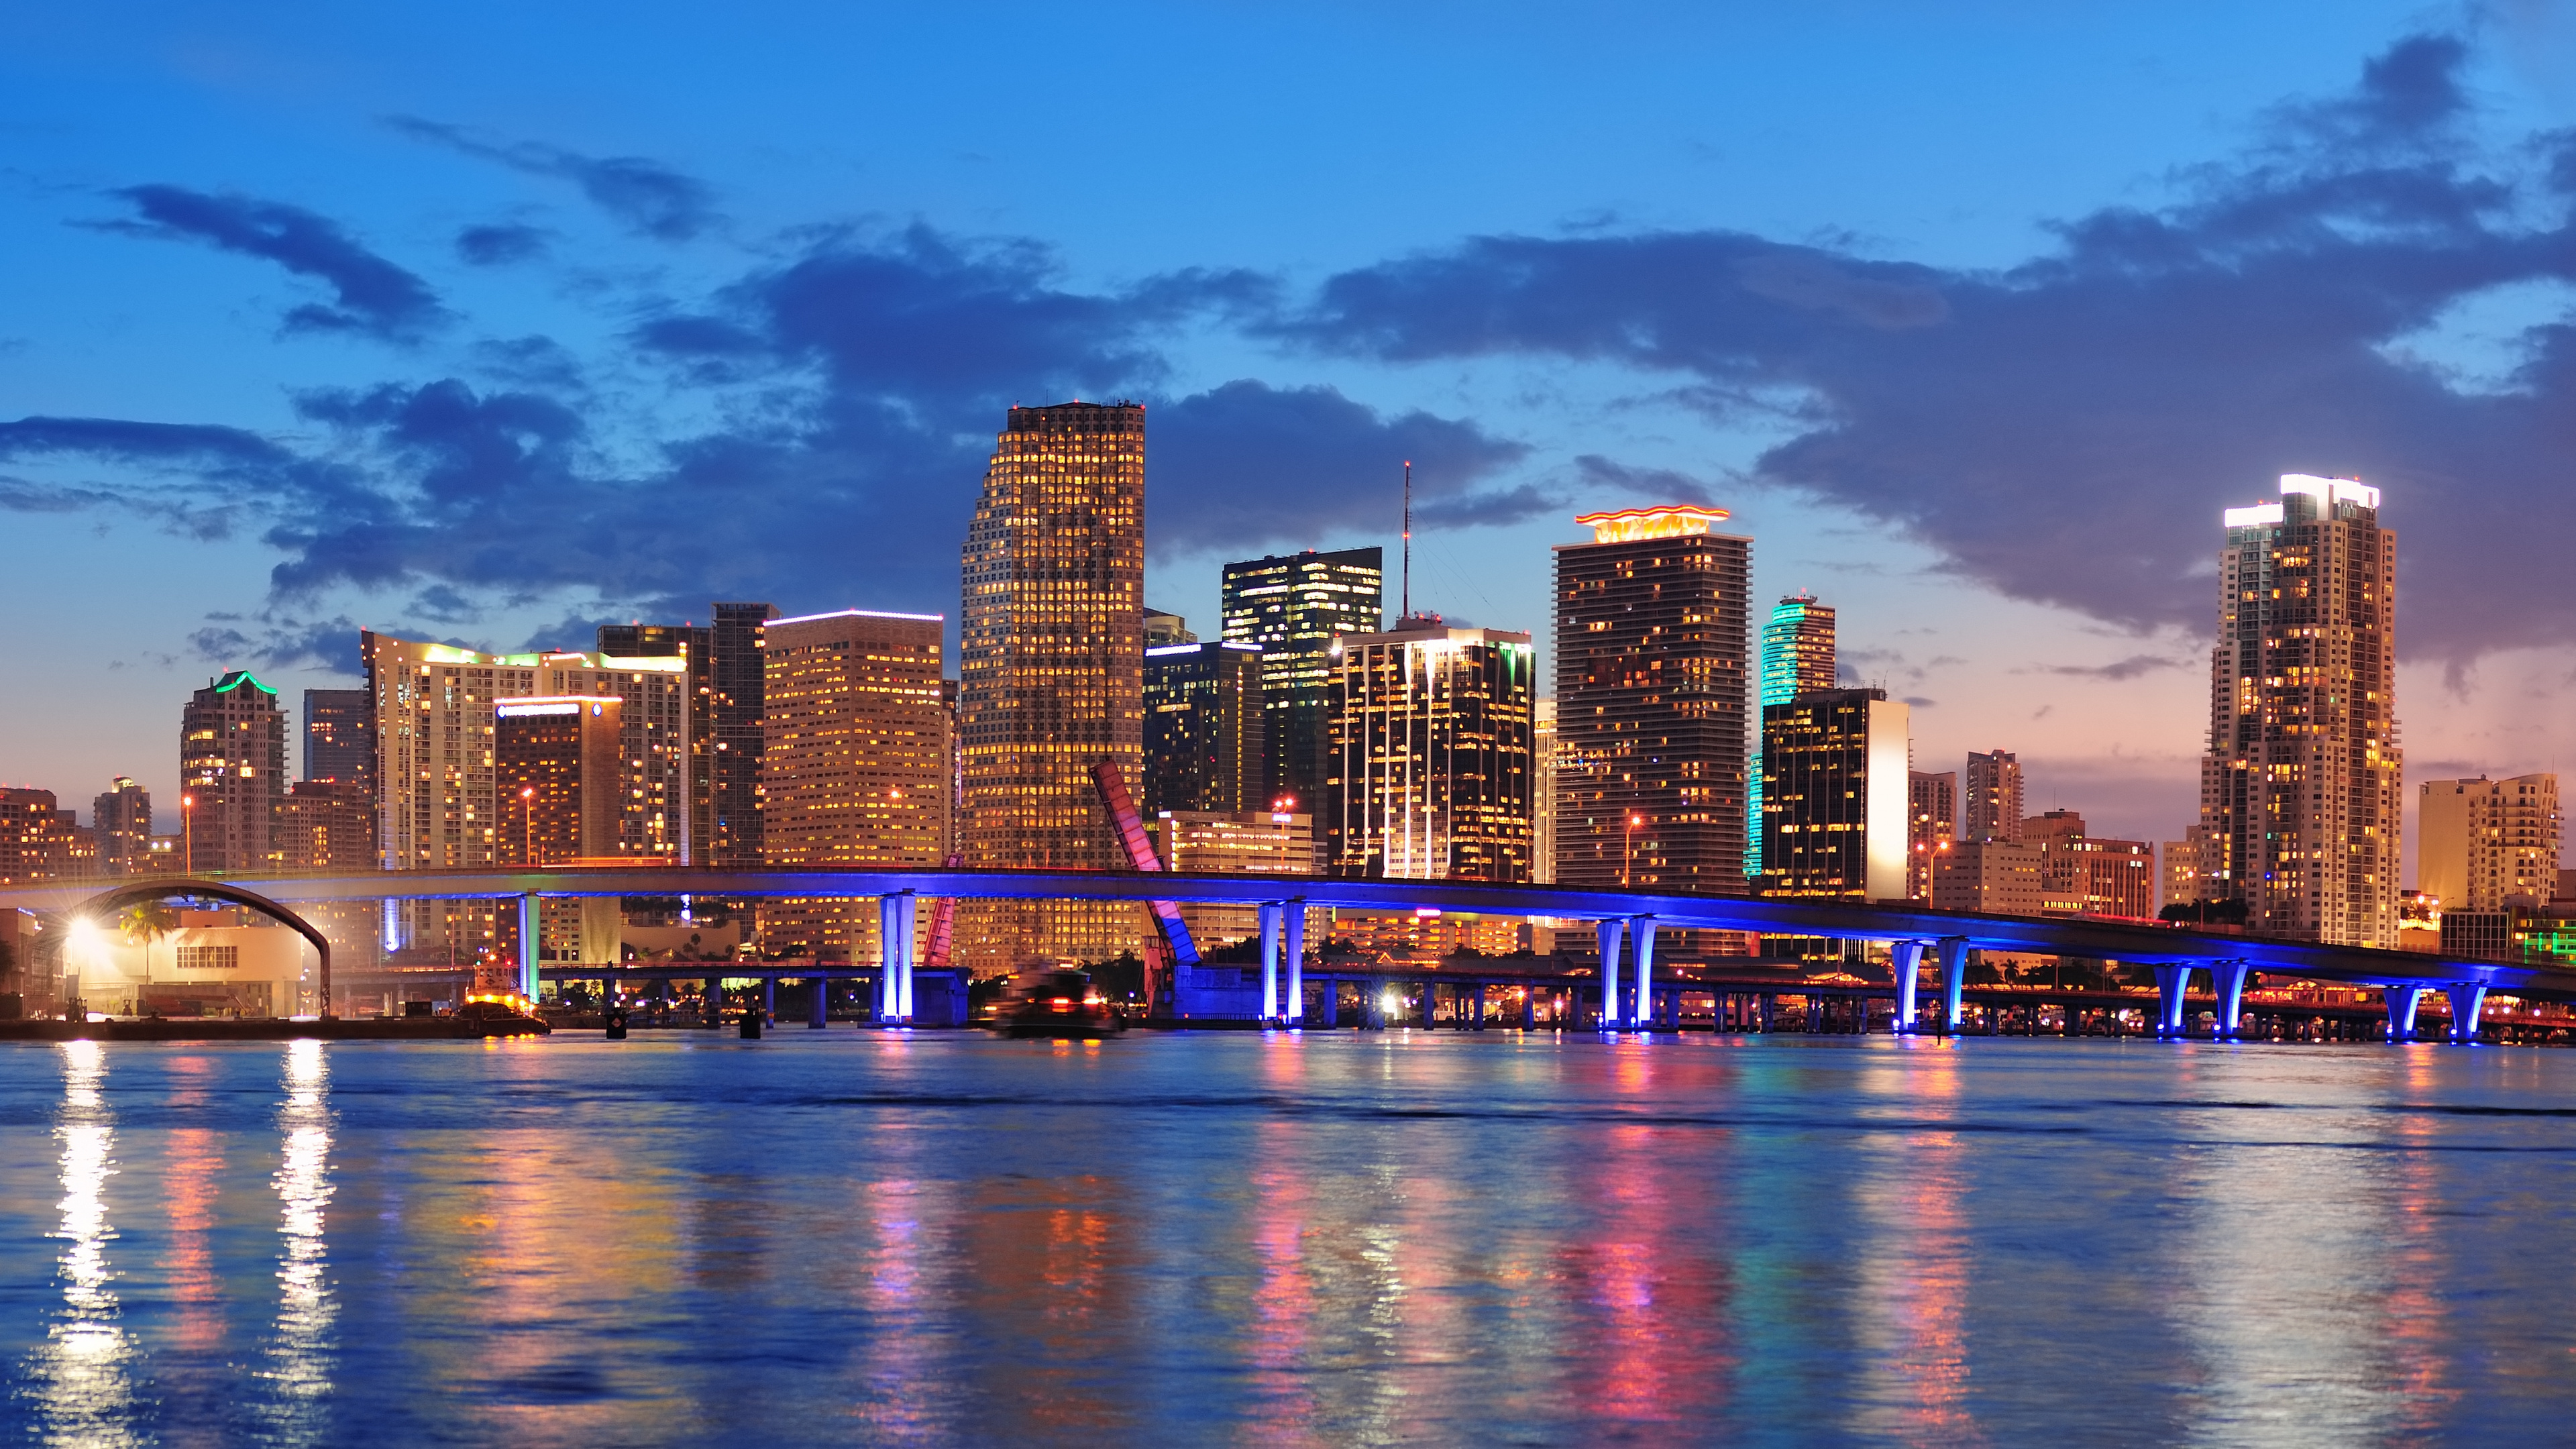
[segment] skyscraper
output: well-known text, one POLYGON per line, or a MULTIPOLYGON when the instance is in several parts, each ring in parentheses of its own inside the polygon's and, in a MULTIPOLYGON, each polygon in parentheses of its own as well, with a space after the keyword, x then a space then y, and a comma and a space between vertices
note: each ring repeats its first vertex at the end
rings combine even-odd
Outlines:
POLYGON ((1748 745, 1748 600, 1751 540, 1709 531, 1727 511, 1674 505, 1581 515, 1574 521, 1593 530, 1592 542, 1555 546, 1556 797, 1554 877, 1560 884, 1595 889, 1620 886, 1739 893, 1745 888, 1748 745))
POLYGON ((1967 755, 1961 806, 1960 837, 1967 840, 2021 841, 2025 794, 2022 770, 2014 754, 1998 750, 1967 755))
POLYGON ((1533 702, 1533 733, 1534 811, 1532 865, 1533 880, 1538 883, 1553 883, 1556 833, 1556 700, 1542 697, 1533 702))
MULTIPOLYGON (((942 864, 950 836, 949 715, 943 700, 943 616, 845 610, 768 622, 763 633, 768 657, 763 771, 765 864, 783 868, 942 864)), ((790 899, 763 903, 760 914, 764 950, 839 960, 870 960, 877 951, 877 914, 873 903, 790 899)))
POLYGON ((707 864, 728 868, 756 867, 762 859, 761 760, 764 746, 765 622, 778 616, 777 608, 765 602, 719 602, 712 605, 714 832, 707 864))
POLYGON ((1264 740, 1261 652, 1257 645, 1228 642, 1189 642, 1147 648, 1144 671, 1146 710, 1142 807, 1148 818, 1164 812, 1268 812, 1265 798, 1268 758, 1264 740))
POLYGON ((1908 900, 1930 902, 1933 870, 1939 856, 1950 849, 1957 837, 1958 774, 1951 772, 1909 772, 1909 817, 1908 900))
POLYGON ((147 789, 128 777, 117 776, 110 789, 93 798, 93 826, 98 840, 100 873, 112 876, 143 873, 149 864, 153 819, 150 797, 147 789))
POLYGON ((1328 818, 1322 827, 1326 873, 1343 876, 1521 883, 1530 881, 1534 788, 1532 725, 1534 657, 1527 634, 1445 626, 1417 617, 1395 631, 1342 637, 1333 646, 1335 696, 1332 719, 1333 763, 1325 783, 1328 818))
POLYGON ((1804 692, 1833 689, 1837 681, 1835 610, 1803 592, 1782 597, 1772 609, 1761 635, 1759 693, 1746 784, 1748 827, 1745 856, 1746 875, 1759 879, 1764 871, 1763 728, 1758 712, 1776 704, 1786 704, 1804 692))
POLYGON ((2226 510, 2217 644, 2212 653, 2212 718, 2202 776, 2203 888, 2213 898, 2245 901, 2248 927, 2336 944, 2395 946, 2402 819, 2402 760, 2394 701, 2395 534, 2378 523, 2379 490, 2356 482, 2293 474, 2281 477, 2279 501, 2226 510))
POLYGON ((370 799, 374 794, 376 758, 375 715, 372 701, 366 689, 306 689, 304 696, 304 780, 330 780, 352 785, 370 799))
MULTIPOLYGON (((505 864, 536 866, 620 857, 625 788, 623 698, 617 695, 519 696, 496 704, 494 758, 501 822, 497 851, 505 864)), ((615 897, 540 900, 538 959, 563 962, 613 962, 620 958, 621 913, 615 897)))
POLYGON ((1874 688, 1809 691, 1764 708, 1764 781, 1765 841, 1760 892, 1767 897, 1902 901, 1908 890, 1910 754, 1908 706, 1874 688))
POLYGON ((1262 787, 1266 801, 1293 798, 1296 812, 1312 811, 1322 799, 1331 748, 1331 700, 1335 691, 1331 642, 1336 636, 1375 633, 1384 627, 1382 549, 1371 547, 1329 552, 1310 551, 1224 565, 1221 582, 1222 639, 1258 645, 1262 649, 1266 747, 1271 763, 1262 787))
POLYGON ((2443 912, 2503 912, 2516 897, 2527 903, 2549 901, 2556 895, 2561 826, 2555 773, 2536 773, 2498 781, 2485 778, 2428 781, 2420 784, 2418 889, 2438 898, 2443 912))
MULTIPOLYGON (((992 458, 964 547, 959 720, 963 757, 963 812, 958 847, 968 866, 1117 870, 1128 864, 1097 793, 1095 766, 1110 762, 1132 783, 1142 770, 1142 626, 1145 418, 1142 406, 1073 404, 1011 409, 992 458)), ((988 972, 1038 961, 1107 959, 1144 946, 1147 928, 1141 906, 1091 902, 981 902, 959 912, 955 948, 962 963, 988 972)))
POLYGON ((2153 848, 2147 842, 2091 836, 2080 813, 2054 809, 2023 821, 2022 843, 2040 850, 2041 862, 2042 912, 2128 919, 2150 919, 2155 917, 2159 892, 2153 848))
POLYGON ((704 864, 715 837, 714 719, 716 707, 714 629, 709 626, 630 623, 600 626, 597 631, 598 653, 609 658, 685 658, 688 667, 685 674, 687 735, 685 739, 688 823, 691 864, 704 864))
POLYGON ((183 823, 188 873, 255 871, 279 864, 272 849, 272 830, 287 788, 285 722, 274 691, 245 671, 232 671, 197 692, 183 710, 181 760, 183 823))
POLYGON ((65 875, 73 812, 59 810, 54 792, 30 787, 0 787, 0 884, 23 884, 65 875))

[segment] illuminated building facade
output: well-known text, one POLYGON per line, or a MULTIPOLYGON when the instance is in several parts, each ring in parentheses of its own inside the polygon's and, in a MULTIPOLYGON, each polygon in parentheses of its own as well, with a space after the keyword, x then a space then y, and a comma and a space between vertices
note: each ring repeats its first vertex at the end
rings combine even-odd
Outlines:
POLYGON ((1533 733, 1534 809, 1532 863, 1533 879, 1539 883, 1553 883, 1556 833, 1556 700, 1542 697, 1533 703, 1533 733))
POLYGON ((115 876, 146 873, 151 866, 152 808, 149 790, 130 778, 117 776, 109 790, 94 797, 92 824, 98 841, 100 874, 115 876))
POLYGON ((2014 754, 1998 750, 1984 753, 1972 752, 1966 758, 1960 839, 2018 841, 2022 838, 2025 795, 2022 769, 2014 754))
POLYGON ((67 875, 72 825, 69 812, 59 811, 54 792, 30 787, 0 787, 0 884, 23 884, 67 875))
POLYGON ((1188 642, 1147 648, 1144 663, 1145 718, 1143 787, 1145 812, 1237 812, 1263 809, 1268 775, 1262 683, 1262 653, 1257 645, 1228 642, 1188 642))
POLYGON ((1286 797, 1300 813, 1313 810, 1322 798, 1332 749, 1331 726, 1336 671, 1330 648, 1336 636, 1377 633, 1384 627, 1382 549, 1372 547, 1328 552, 1313 551, 1226 564, 1221 573, 1222 639, 1257 645, 1262 649, 1266 748, 1271 762, 1262 789, 1265 804, 1286 797))
MULTIPOLYGON (((1097 791, 1094 767, 1111 762, 1130 783, 1142 773, 1145 410, 1139 405, 1071 404, 1011 410, 992 458, 965 544, 959 711, 963 779, 959 850, 967 866, 1113 870, 1127 868, 1124 854, 1097 791)), ((1148 928, 1143 908, 1119 903, 986 901, 960 908, 955 945, 959 962, 984 973, 1039 962, 1102 960, 1144 950, 1148 928)))
POLYGON ((365 689, 307 689, 304 694, 303 779, 330 780, 352 785, 371 799, 374 794, 376 758, 375 721, 371 698, 365 689))
MULTIPOLYGON (((1312 820, 1300 812, 1248 811, 1163 811, 1154 819, 1156 853, 1167 871, 1199 873, 1250 873, 1280 875, 1316 874, 1316 846, 1312 820)), ((1257 936, 1259 907, 1185 902, 1180 909, 1194 941, 1201 949, 1257 936)), ((1310 911, 1306 941, 1320 945, 1326 912, 1320 908, 1310 911)))
POLYGON ((275 834, 280 866, 287 869, 342 873, 372 871, 377 867, 373 800, 357 785, 330 779, 309 779, 290 784, 280 808, 275 834))
POLYGON ((1956 840, 1958 777, 1955 772, 1915 772, 1909 772, 1909 812, 1908 899, 1929 903, 1933 863, 1956 840))
POLYGON ((2194 904, 2205 898, 2199 873, 2202 827, 2196 824, 2186 828, 2184 840, 2164 842, 2160 856, 2161 864, 2159 906, 2194 904))
POLYGON ((285 716, 278 706, 276 692, 245 671, 233 671, 197 691, 183 710, 181 761, 183 828, 188 873, 262 870, 279 864, 271 836, 287 786, 285 716))
MULTIPOLYGON (((616 695, 518 696, 495 704, 494 756, 501 826, 497 848, 501 864, 539 866, 620 859, 626 773, 623 758, 623 697, 616 695)), ((538 958, 543 961, 589 963, 619 960, 622 915, 615 897, 540 900, 538 958)), ((500 922, 500 934, 514 950, 518 922, 514 916, 500 922)))
POLYGON ((2045 854, 2039 846, 2011 841, 1960 839, 1933 861, 1930 902, 1936 909, 1971 911, 2026 916, 2042 915, 2045 898, 2045 854))
POLYGON ((1532 878, 1534 656, 1527 633, 1447 627, 1420 617, 1391 632, 1341 637, 1334 645, 1333 767, 1326 779, 1327 816, 1322 837, 1327 871, 1342 876, 1528 883, 1532 878))
MULTIPOLYGON (((1761 632, 1757 711, 1788 703, 1802 693, 1834 689, 1837 683, 1836 618, 1834 609, 1804 591, 1781 598, 1770 612, 1761 632)), ((1763 730, 1758 717, 1754 719, 1746 787, 1748 825, 1745 854, 1746 876, 1759 879, 1764 872, 1763 730)))
POLYGON ((1710 531, 1726 511, 1679 505, 1584 514, 1574 521, 1593 530, 1592 542, 1555 546, 1556 794, 1553 873, 1558 883, 1589 888, 1624 887, 1741 893, 1745 880, 1750 539, 1710 531))
MULTIPOLYGON (((845 609, 767 622, 765 628, 764 859, 773 868, 942 864, 950 837, 950 723, 943 697, 943 617, 845 609)), ((760 918, 763 949, 802 958, 874 960, 878 941, 875 903, 787 899, 762 903, 760 918)))
POLYGON ((720 602, 713 604, 711 677, 714 691, 711 739, 713 776, 713 832, 705 859, 709 865, 737 868, 755 866, 763 859, 761 770, 765 739, 765 626, 779 611, 767 602, 720 602))
POLYGON ((2212 720, 2201 780, 2202 880, 2211 898, 2243 900, 2248 928, 2342 945, 2395 946, 2402 817, 2402 761, 2394 699, 2395 535, 2378 523, 2379 490, 2353 481, 2285 474, 2278 501, 2225 511, 2218 642, 2212 652, 2212 720))
POLYGON ((1812 691, 1764 708, 1764 851, 1760 893, 1766 897, 1892 901, 1905 899, 1908 886, 1910 754, 1908 706, 1873 688, 1812 691))
POLYGON ((2551 901, 2557 894, 2561 829, 2555 773, 2535 773, 2497 781, 2485 778, 2427 781, 2420 784, 2418 889, 2437 898, 2443 911, 2500 912, 2512 905, 2551 901))
POLYGON ((683 716, 686 730, 687 831, 694 863, 709 863, 706 856, 715 839, 714 721, 716 712, 714 628, 707 626, 632 623, 600 626, 596 634, 599 654, 608 658, 681 658, 685 660, 684 686, 689 697, 683 716))
POLYGON ((2022 821, 2021 843, 2035 847, 2041 852, 2041 913, 2151 920, 2156 914, 2159 891, 2153 847, 2146 842, 2090 836, 2083 817, 2074 811, 2055 810, 2022 821))

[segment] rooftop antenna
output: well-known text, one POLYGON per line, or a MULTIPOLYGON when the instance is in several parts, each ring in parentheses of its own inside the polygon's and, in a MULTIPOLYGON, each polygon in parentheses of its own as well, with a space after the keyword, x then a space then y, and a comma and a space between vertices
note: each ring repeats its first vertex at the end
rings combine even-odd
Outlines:
POLYGON ((1403 620, 1409 620, 1412 615, 1409 598, 1410 552, 1410 460, 1404 461, 1403 489, 1403 509, 1400 628, 1403 620))

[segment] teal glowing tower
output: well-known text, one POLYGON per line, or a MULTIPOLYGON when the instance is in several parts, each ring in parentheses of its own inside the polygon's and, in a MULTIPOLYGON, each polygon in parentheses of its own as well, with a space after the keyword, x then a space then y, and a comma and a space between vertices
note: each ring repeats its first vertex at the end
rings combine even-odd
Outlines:
MULTIPOLYGON (((1759 697, 1756 720, 1761 707, 1789 703, 1801 694, 1836 687, 1835 611, 1804 591, 1783 597, 1772 610, 1761 633, 1759 697)), ((1745 868, 1748 877, 1761 875, 1763 822, 1761 734, 1756 723, 1747 786, 1748 823, 1745 868)))

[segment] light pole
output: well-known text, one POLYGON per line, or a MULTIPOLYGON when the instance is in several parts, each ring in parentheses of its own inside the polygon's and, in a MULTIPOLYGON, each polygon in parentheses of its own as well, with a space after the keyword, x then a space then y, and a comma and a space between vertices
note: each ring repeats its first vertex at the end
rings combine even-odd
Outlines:
POLYGON ((1642 814, 1631 814, 1627 819, 1623 839, 1623 856, 1622 889, 1631 889, 1630 877, 1633 860, 1633 848, 1634 832, 1646 821, 1642 814))
POLYGON ((193 854, 193 794, 183 793, 181 802, 183 814, 183 855, 181 871, 183 875, 193 873, 195 864, 193 854))
POLYGON ((538 864, 533 846, 533 786, 528 786, 519 791, 523 809, 523 862, 532 865, 538 864))

